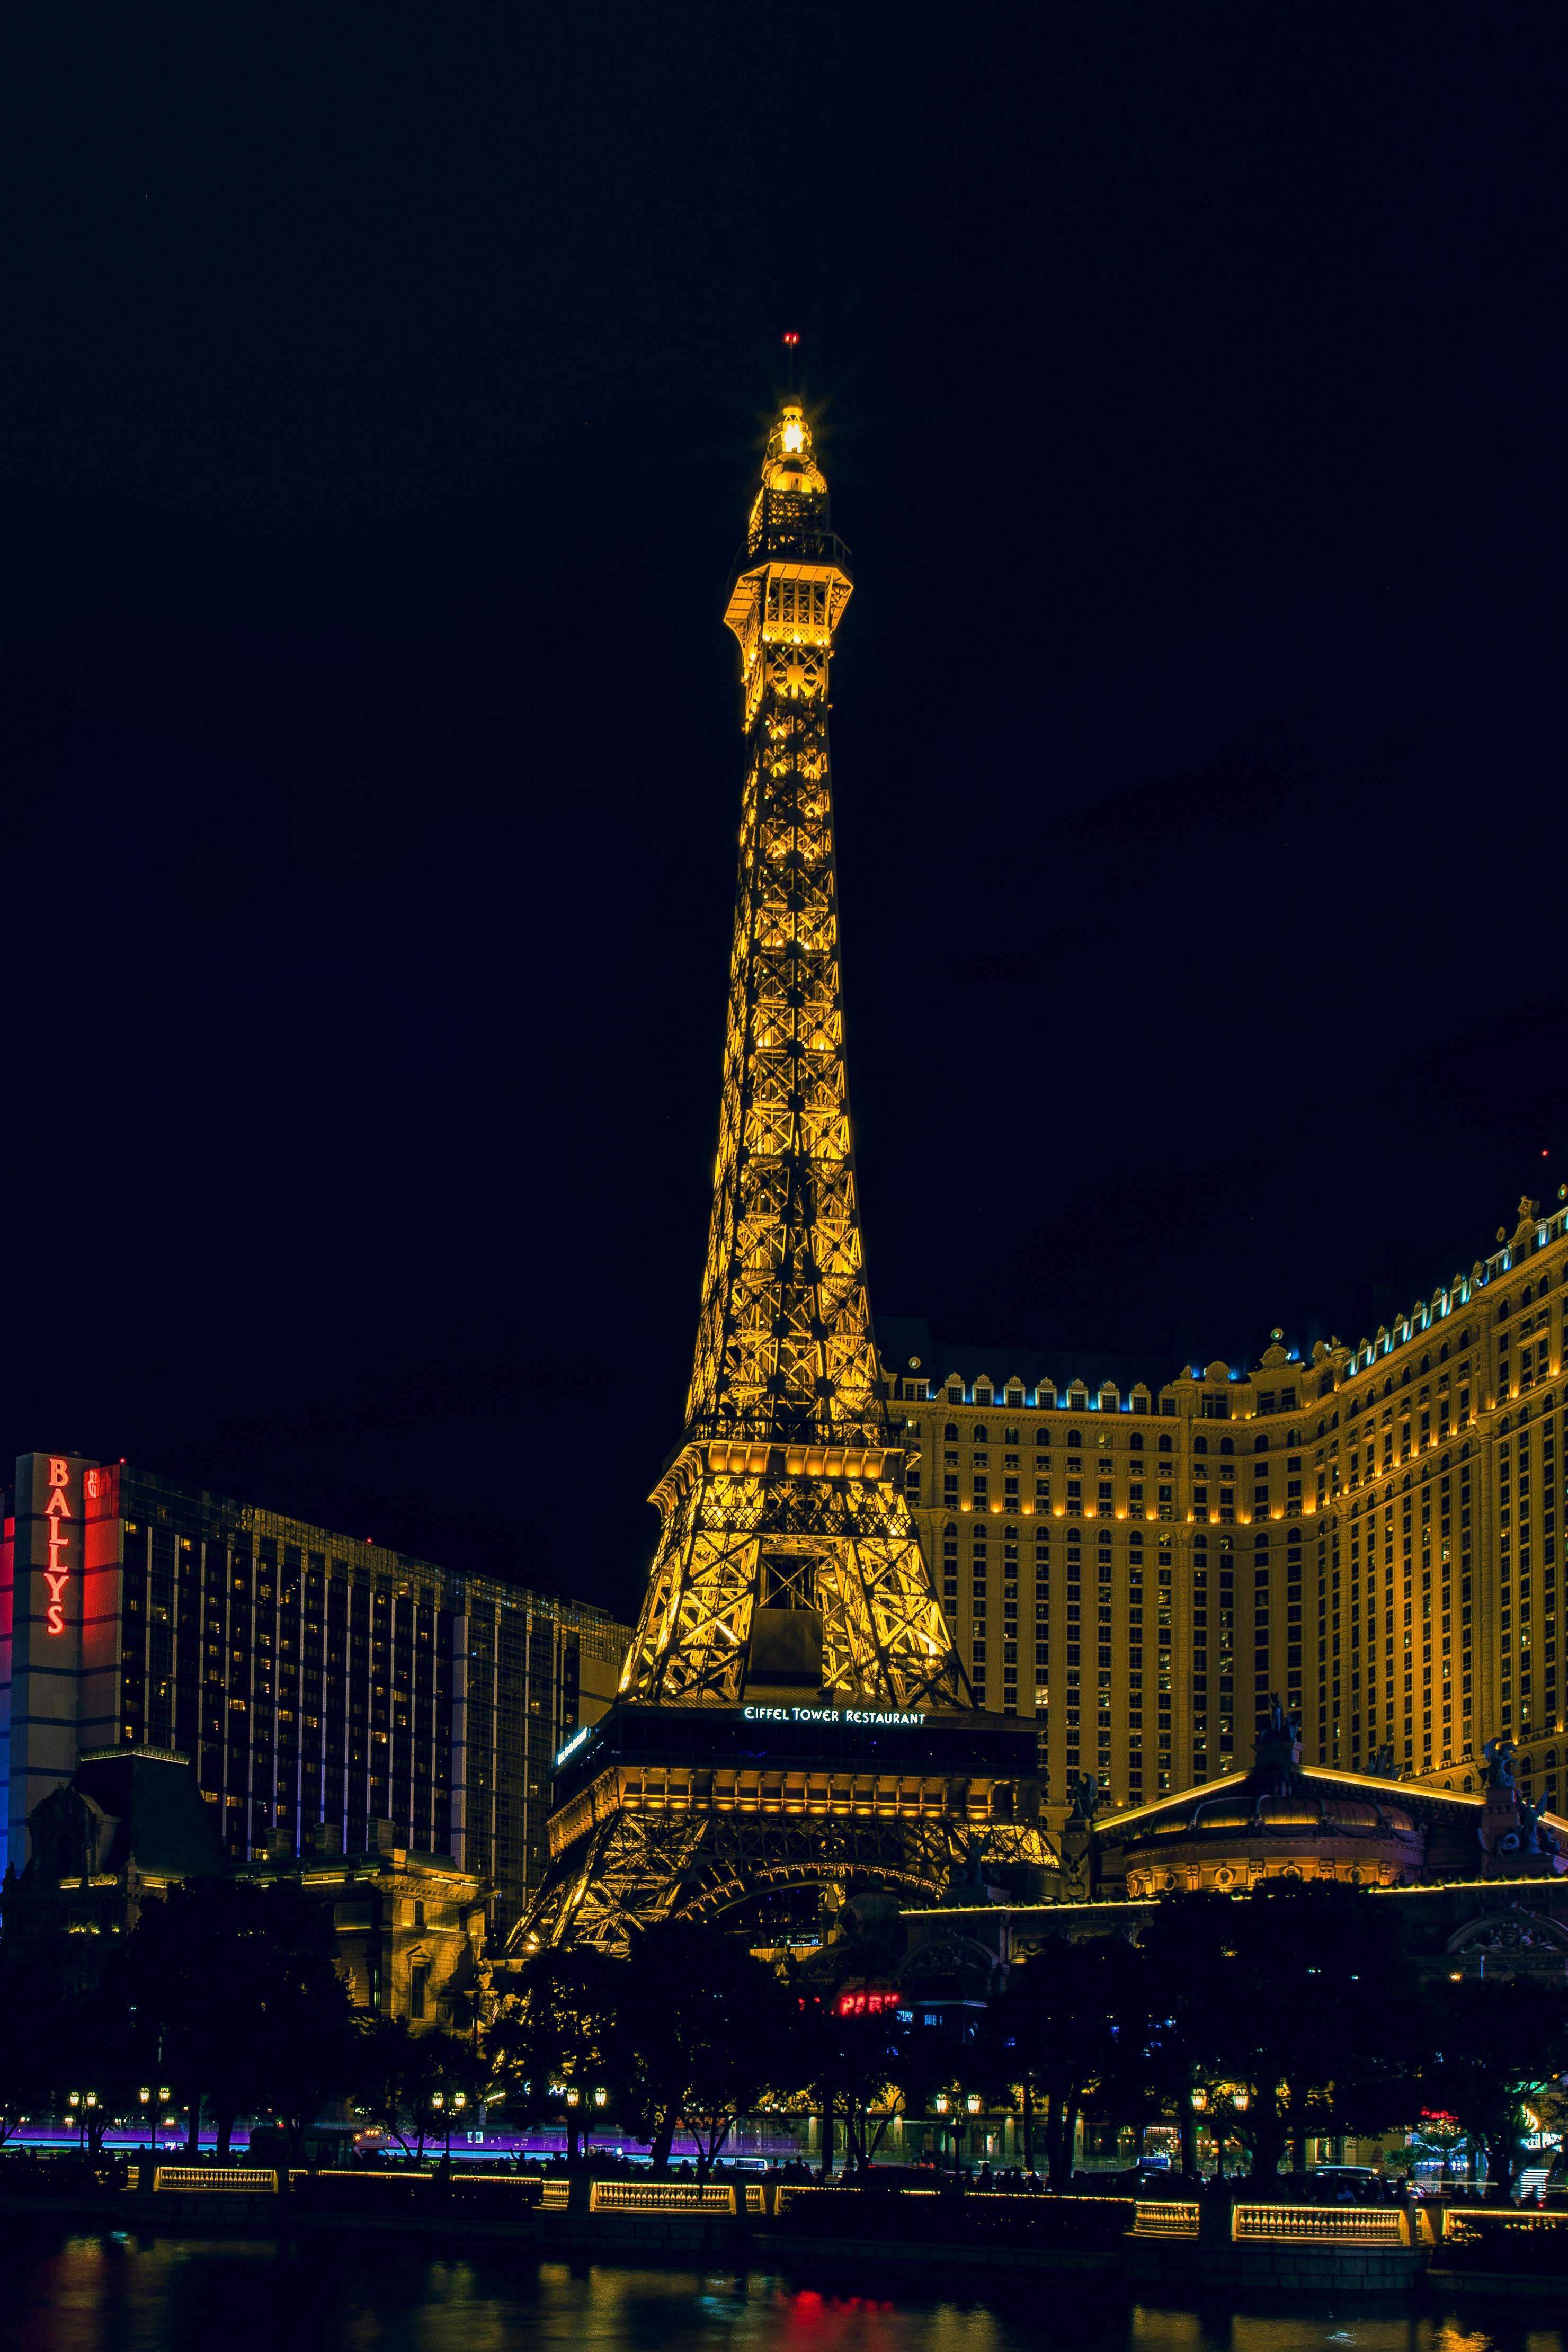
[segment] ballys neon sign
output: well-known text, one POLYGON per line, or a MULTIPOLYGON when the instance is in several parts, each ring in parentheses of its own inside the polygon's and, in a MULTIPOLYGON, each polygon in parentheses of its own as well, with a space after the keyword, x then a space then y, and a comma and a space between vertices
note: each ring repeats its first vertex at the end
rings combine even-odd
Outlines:
POLYGON ((60 1457, 49 1457, 49 1499, 45 1515, 47 1525, 48 1563, 44 1571, 50 1593, 46 1614, 46 1632, 52 1636, 64 1633, 63 1596, 70 1570, 61 1562, 68 1539, 64 1522, 72 1517, 67 1495, 69 1478, 69 1461, 60 1457))

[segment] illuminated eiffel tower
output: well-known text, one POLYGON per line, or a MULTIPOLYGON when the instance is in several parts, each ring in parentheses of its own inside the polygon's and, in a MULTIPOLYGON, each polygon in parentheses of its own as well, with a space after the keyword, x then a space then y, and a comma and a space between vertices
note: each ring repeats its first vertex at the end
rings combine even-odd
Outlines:
POLYGON ((1046 1859, 1016 1777, 1034 1772, 1033 1737, 975 1710, 904 1499, 904 1456, 887 1414, 866 1290, 845 1070, 827 714, 835 635, 852 591, 848 550, 830 530, 827 490, 802 404, 788 399, 774 422, 724 615, 740 646, 747 757, 714 1199, 683 1441, 654 1493, 663 1530, 615 1709, 560 1759, 549 1878, 518 1943, 566 1938, 621 1945, 635 1921, 750 1907, 759 1929, 824 1888, 875 1884, 928 1902, 945 1885, 954 1852, 981 1830, 1022 1861, 1046 1859))

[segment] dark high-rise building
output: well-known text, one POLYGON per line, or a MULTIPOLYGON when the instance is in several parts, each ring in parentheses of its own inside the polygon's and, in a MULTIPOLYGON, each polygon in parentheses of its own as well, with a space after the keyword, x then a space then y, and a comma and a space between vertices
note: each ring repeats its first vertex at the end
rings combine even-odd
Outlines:
POLYGON ((380 1822, 410 1850, 446 1853, 494 1885, 494 1927, 504 1934, 543 1873, 551 1769, 558 1749, 611 1698, 627 1635, 601 1610, 527 1591, 491 1577, 464 1574, 123 1464, 98 1465, 74 1454, 20 1456, 0 1555, 0 1730, 8 1856, 22 1868, 30 1811, 86 1758, 132 1749, 188 1754, 232 1861, 268 1854, 321 1827, 359 1849, 380 1822))

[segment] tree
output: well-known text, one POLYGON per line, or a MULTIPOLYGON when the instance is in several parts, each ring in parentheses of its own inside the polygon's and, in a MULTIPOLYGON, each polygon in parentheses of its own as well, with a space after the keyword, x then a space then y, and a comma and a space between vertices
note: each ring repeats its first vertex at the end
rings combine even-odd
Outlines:
POLYGON ((1239 1899, 1215 1894, 1178 1895, 1163 1901, 1141 1937, 1164 2017, 1156 2037, 1169 2086, 1184 2073, 1248 2147, 1254 2179, 1273 2178, 1289 2145, 1300 2169, 1309 2133, 1333 2129, 1378 2130, 1412 2111, 1414 2045, 1393 1913, 1364 1890, 1332 1882, 1276 1881, 1239 1899))
POLYGON ((871 2162, 891 2122, 904 2106, 910 2053, 910 2037, 899 2023, 893 2005, 843 2008, 837 1993, 785 1993, 795 2007, 773 2062, 774 2077, 786 2077, 808 2106, 823 2116, 822 2168, 825 2176, 831 2170, 835 2121, 844 2123, 847 2160, 858 2172, 871 2162))
POLYGON ((427 2137, 449 2136, 458 2098, 478 2104, 486 2069, 468 2043, 442 2030, 416 2033, 408 2020, 381 2014, 359 2019, 353 2042, 351 2094, 358 2112, 383 2126, 416 2162, 422 2160, 427 2137))
POLYGON ((1421 2072, 1421 2105, 1436 2116, 1451 2117, 1464 2134, 1486 2147, 1489 2184, 1510 2194, 1527 2124, 1526 2111, 1552 2099, 1558 2077, 1568 2065, 1568 1993, 1560 1986, 1542 1986, 1525 1979, 1443 1982, 1429 1987, 1423 2007, 1425 2037, 1431 2054, 1421 2072))
POLYGON ((510 2118, 526 2124, 565 2116, 569 2162, 576 2159, 578 2133, 595 2109, 599 2091, 606 2092, 624 2071, 622 2013, 628 1989, 628 1965, 592 1947, 553 1948, 539 1951, 522 1967, 517 1987, 490 2021, 484 2044, 488 2065, 510 2118))
POLYGON ((1055 1937, 1012 1971, 1007 1987, 987 2013, 971 2069, 979 2084, 1016 2085, 1024 2110, 1026 2162, 1034 2168, 1037 2103, 1045 2100, 1045 2146, 1051 2185, 1059 2190, 1068 2185, 1078 2121, 1087 2097, 1096 2092, 1114 2109, 1127 2104, 1143 2070, 1148 2025, 1148 1974, 1142 1952, 1119 1937, 1099 1937, 1077 1941, 1055 1937))
POLYGON ((67 2046, 66 2035, 72 2007, 63 1979, 45 1952, 16 1955, 0 1945, 0 2012, 7 2021, 7 2030, 0 2037, 0 2147, 9 2140, 26 2118, 42 2114, 54 2101, 59 2053, 67 2046))
MULTIPOLYGON (((311 2119, 319 2098, 347 2078, 349 2000, 336 1966, 331 1912, 291 1883, 262 1888, 227 1878, 204 1876, 174 1887, 162 1902, 147 1904, 126 1949, 123 1993, 136 2013, 145 2081, 155 2068, 189 2112, 189 2150, 197 2148, 204 2105, 216 2123, 219 2155, 228 2154, 235 2125, 241 2115, 280 2110, 296 2133, 311 2119)), ((114 1990, 110 1971, 100 1998, 114 1990)))
POLYGON ((699 2143, 699 2178, 705 2178, 736 2120, 775 2079, 786 2049, 791 2015, 784 1989, 773 1970, 719 1928, 673 1921, 646 1928, 634 1939, 626 1967, 620 2029, 625 2107, 633 2130, 648 2144, 654 2166, 667 2165, 676 2128, 683 2119, 699 2143))

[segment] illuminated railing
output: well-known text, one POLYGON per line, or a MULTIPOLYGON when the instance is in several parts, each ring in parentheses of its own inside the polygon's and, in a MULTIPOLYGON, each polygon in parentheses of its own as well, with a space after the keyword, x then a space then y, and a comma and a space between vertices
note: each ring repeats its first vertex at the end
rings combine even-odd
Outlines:
MULTIPOLYGON (((1516 2236, 1545 2232, 1568 2233, 1568 2212, 1500 2209, 1458 2210, 1451 2208, 1446 2211, 1442 2242, 1447 2245, 1479 2245, 1489 2238, 1506 2235, 1516 2236)), ((1568 2258, 1568 2242, 1564 2244, 1564 2254, 1568 2258)))
POLYGON ((566 2208, 570 2200, 571 2183, 567 2179, 545 2179, 542 2185, 542 2206, 543 2210, 559 2210, 566 2208))
POLYGON ((737 2202, 732 2187, 680 2182, 664 2183, 634 2183, 623 2181, 595 2181, 593 2186, 590 2210, 594 2211, 668 2211, 698 2210, 733 2212, 737 2202))
POLYGON ((279 2184, 276 2170, 243 2168, 204 2168, 159 2165, 154 2171, 153 2193, 204 2191, 254 2194, 277 2194, 279 2184))
POLYGON ((1195 2238, 1199 2232, 1200 2208, 1194 2203, 1140 2200, 1136 2207, 1133 2233, 1139 2236, 1173 2238, 1195 2238))
MULTIPOLYGON (((298 2167, 289 2169, 289 2182, 352 2180, 356 2183, 383 2182, 405 2188, 411 2182, 426 2182, 436 2186, 436 2174, 415 2170, 377 2171, 365 2168, 298 2167)), ((507 2186, 528 2192, 535 2186, 565 2188, 565 2182, 546 2182, 537 2185, 529 2175, 513 2173, 483 2173, 465 2167, 451 2177, 457 2185, 507 2186)))
POLYGON ((1405 2214, 1397 2209, 1237 2203, 1232 2210, 1232 2236, 1234 2242, 1316 2242, 1394 2248, 1410 2243, 1405 2214))
MULTIPOLYGON (((862 2192, 847 2182, 826 2181, 809 2184, 781 2186, 776 2192, 775 2212, 783 2214, 793 2205, 816 2201, 826 2197, 859 2196, 862 2192)), ((897 2192, 901 2199, 932 2198, 940 2193, 933 2189, 907 2189, 897 2192)))

